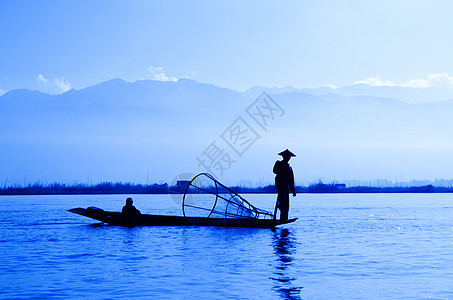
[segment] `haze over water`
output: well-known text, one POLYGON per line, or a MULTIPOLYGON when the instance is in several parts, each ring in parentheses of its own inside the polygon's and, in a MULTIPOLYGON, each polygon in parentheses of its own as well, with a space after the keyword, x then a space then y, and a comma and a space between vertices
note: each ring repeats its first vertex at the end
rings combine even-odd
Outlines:
POLYGON ((374 0, 349 3, 328 0, 321 2, 288 1, 284 3, 255 1, 219 1, 208 3, 201 1, 89 2, 69 0, 56 4, 49 0, 21 3, 6 0, 0 2, 0 27, 4 28, 0 50, 0 185, 24 185, 36 183, 97 183, 105 181, 168 183, 180 173, 219 172, 216 161, 208 165, 210 171, 199 162, 214 143, 221 151, 226 170, 219 176, 227 186, 242 181, 271 183, 274 175, 270 171, 278 153, 287 148, 299 156, 293 162, 297 182, 308 184, 318 181, 371 180, 402 181, 452 179, 453 78, 452 43, 450 37, 452 2, 443 0, 427 2, 374 0), (273 117, 254 116, 260 124, 248 114, 248 109, 264 90, 282 109, 269 111, 260 106, 265 115, 275 112, 273 117), (227 130, 243 123, 239 132, 254 133, 235 139, 225 139, 227 130))
MULTIPOLYGON (((0 211, 0 299, 71 298, 111 299, 128 298, 229 298, 312 299, 388 299, 427 298, 444 299, 453 297, 451 282, 453 270, 453 194, 364 194, 330 195, 302 194, 293 199, 290 215, 300 219, 295 223, 280 227, 275 232, 265 229, 194 227, 139 227, 131 228, 91 225, 93 220, 69 213, 65 209, 93 205, 110 210, 120 210, 127 195, 55 196, 2 196, 0 211)), ((134 204, 144 213, 181 215, 180 209, 168 195, 134 195, 134 204)), ((261 208, 272 210, 276 195, 247 195, 246 199, 261 208)))

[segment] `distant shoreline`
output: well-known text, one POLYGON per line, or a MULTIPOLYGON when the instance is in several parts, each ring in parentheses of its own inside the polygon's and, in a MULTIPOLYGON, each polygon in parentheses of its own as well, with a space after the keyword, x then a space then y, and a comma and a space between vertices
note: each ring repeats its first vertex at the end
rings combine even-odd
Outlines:
MULTIPOLYGON (((0 195, 83 195, 87 194, 91 195, 106 194, 184 194, 185 188, 178 186, 170 186, 167 184, 155 184, 149 185, 125 183, 101 183, 94 185, 87 185, 83 184, 73 185, 60 184, 42 185, 35 184, 24 187, 6 187, 0 188, 0 195)), ((437 187, 432 185, 404 187, 381 187, 363 186, 347 187, 342 184, 327 184, 319 183, 313 185, 296 187, 296 193, 303 193, 319 194, 330 193, 424 193, 453 193, 453 187, 437 187)), ((273 194, 277 193, 275 186, 270 185, 259 187, 248 187, 234 186, 230 188, 237 193, 242 194, 273 194)))

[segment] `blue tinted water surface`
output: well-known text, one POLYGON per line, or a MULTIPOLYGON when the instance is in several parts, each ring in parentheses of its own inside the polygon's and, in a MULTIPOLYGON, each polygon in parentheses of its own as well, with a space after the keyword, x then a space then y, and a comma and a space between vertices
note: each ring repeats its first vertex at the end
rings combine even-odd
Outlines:
MULTIPOLYGON (((429 298, 440 299, 453 298, 453 194, 334 194, 324 195, 302 194, 292 199, 290 216, 300 218, 297 222, 274 230, 258 229, 199 227, 141 227, 129 228, 93 225, 92 220, 67 212, 68 208, 96 206, 109 210, 120 210, 127 195, 23 196, 0 196, 0 299, 77 298, 102 299, 148 298, 171 299, 225 299, 425 299, 429 298)), ((179 207, 169 195, 134 195, 134 204, 144 213, 181 215, 179 207)), ((244 195, 250 202, 264 209, 273 210, 275 195, 244 195)))

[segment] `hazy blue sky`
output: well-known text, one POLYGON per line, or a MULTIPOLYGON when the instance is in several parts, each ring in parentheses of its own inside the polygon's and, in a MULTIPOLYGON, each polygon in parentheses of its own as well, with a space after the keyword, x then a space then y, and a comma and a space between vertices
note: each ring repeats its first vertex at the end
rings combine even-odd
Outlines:
MULTIPOLYGON (((291 85, 295 87, 343 86, 363 82, 373 85, 419 87, 440 86, 448 100, 453 89, 453 38, 450 30, 453 26, 453 1, 247 1, 49 1, 0 1, 0 95, 12 89, 25 88, 56 94, 62 93, 72 88, 79 89, 115 78, 133 81, 148 79, 167 81, 184 77, 237 90, 245 90, 256 85, 272 87, 291 85)), ((309 182, 320 178, 339 179, 401 178, 405 180, 418 179, 451 178, 451 144, 450 103, 432 104, 433 109, 425 109, 421 106, 408 107, 404 114, 394 107, 375 106, 369 98, 367 111, 340 97, 331 102, 322 99, 315 102, 325 107, 314 109, 299 95, 297 99, 283 99, 298 109, 292 118, 288 108, 288 117, 277 126, 276 132, 283 140, 263 133, 263 143, 239 163, 232 180, 265 176, 263 180, 273 181, 271 168, 277 153, 288 147, 299 155, 293 164, 296 170, 304 170, 297 178, 309 182), (296 128, 291 136, 278 134, 292 127, 296 128)), ((67 149, 79 149, 78 153, 90 153, 90 133, 101 139, 108 138, 112 131, 97 132, 104 116, 108 122, 117 115, 102 115, 84 132, 85 115, 78 111, 67 112, 68 121, 48 107, 48 115, 13 115, 5 110, 2 120, 4 131, 0 132, 4 159, 10 161, 11 173, 1 166, 0 182, 19 180, 64 180, 63 173, 76 174, 67 164, 57 162, 49 153, 66 153, 67 149), (54 134, 65 124, 72 133, 54 134), (38 132, 31 137, 27 126, 38 132), (46 178, 43 169, 53 173, 46 178), (36 163, 35 171, 29 169, 36 163), (63 143, 70 140, 70 146, 63 143)), ((196 163, 195 157, 223 132, 238 115, 231 113, 231 119, 215 125, 222 129, 214 133, 206 133, 196 141, 207 139, 206 144, 194 146, 191 152, 176 147, 170 142, 160 144, 154 133, 155 124, 135 124, 142 135, 131 145, 121 142, 120 146, 143 152, 148 164, 137 159, 137 168, 122 167, 114 157, 107 161, 104 175, 96 173, 102 166, 79 167, 82 178, 98 176, 97 180, 132 180, 160 167, 155 167, 156 157, 164 157, 163 162, 177 156, 180 161, 196 163), (153 146, 141 147, 141 139, 178 152, 152 155, 153 146), (110 167, 115 168, 122 177, 115 177, 110 167)), ((179 172, 194 171, 193 167, 178 170, 168 170, 169 176, 156 172, 151 180, 167 180, 179 172)), ((410 95, 424 94, 422 101, 435 101, 434 89, 412 90, 410 95)), ((136 131, 125 119, 112 123, 128 133, 136 131)), ((182 81, 180 99, 187 99, 193 106, 202 99, 181 97, 190 86, 182 81)), ((179 127, 180 117, 175 113, 163 121, 179 127)), ((100 144, 104 148, 117 150, 114 154, 120 157, 125 156, 114 145, 100 144)), ((83 157, 70 163, 90 162, 89 158, 83 157)), ((210 113, 215 114, 220 105, 212 105, 210 113)), ((103 100, 89 94, 87 101, 103 100)), ((248 104, 258 95, 247 94, 248 104)), ((202 100, 213 103, 217 96, 202 100)), ((103 156, 93 154, 96 160, 103 156)), ((126 97, 123 104, 131 99, 126 97)))
POLYGON ((245 90, 255 85, 309 87, 329 85, 341 86, 363 81, 374 84, 421 86, 440 84, 452 87, 453 63, 453 41, 450 28, 453 28, 453 1, 384 1, 124 1, 13 1, 1 0, 0 5, 0 94, 15 88, 28 88, 55 93, 60 93, 72 87, 78 89, 116 77, 131 81, 142 79, 172 80, 185 77, 238 90, 245 90))

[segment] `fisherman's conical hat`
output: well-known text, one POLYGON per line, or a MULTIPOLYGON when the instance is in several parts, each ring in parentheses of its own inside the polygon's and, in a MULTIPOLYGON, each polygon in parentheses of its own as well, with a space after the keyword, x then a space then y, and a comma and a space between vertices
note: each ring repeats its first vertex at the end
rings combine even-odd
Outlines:
POLYGON ((287 149, 278 154, 279 155, 283 156, 283 157, 287 156, 291 157, 295 157, 296 155, 287 149))

